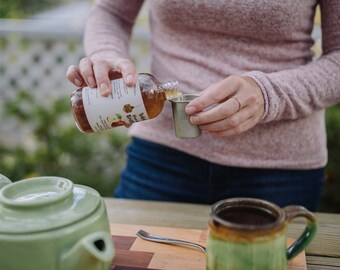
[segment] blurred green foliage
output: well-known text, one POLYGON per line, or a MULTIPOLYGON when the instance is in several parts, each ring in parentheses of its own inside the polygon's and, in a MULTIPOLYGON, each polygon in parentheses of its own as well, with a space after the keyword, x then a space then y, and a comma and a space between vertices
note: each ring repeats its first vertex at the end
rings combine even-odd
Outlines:
POLYGON ((55 5, 67 2, 71 2, 71 0, 1 0, 0 3, 0 18, 21 19, 25 18, 28 16, 32 15, 37 12, 45 9, 55 5))
POLYGON ((326 177, 322 203, 321 204, 321 211, 330 212, 335 212, 340 213, 340 104, 339 104, 326 110, 326 120, 327 136, 328 154, 329 160, 328 164, 326 168, 326 177))
POLYGON ((21 90, 14 98, 7 100, 3 109, 7 121, 16 121, 21 128, 33 129, 30 137, 13 147, 4 144, 0 140, 0 172, 5 175, 13 181, 35 176, 50 175, 65 177, 77 183, 93 187, 103 196, 112 196, 113 191, 119 180, 119 175, 122 167, 125 163, 125 148, 129 140, 124 132, 112 130, 105 132, 93 134, 81 134, 77 129, 74 123, 69 103, 69 97, 63 97, 55 100, 48 106, 33 96, 30 92, 21 90))

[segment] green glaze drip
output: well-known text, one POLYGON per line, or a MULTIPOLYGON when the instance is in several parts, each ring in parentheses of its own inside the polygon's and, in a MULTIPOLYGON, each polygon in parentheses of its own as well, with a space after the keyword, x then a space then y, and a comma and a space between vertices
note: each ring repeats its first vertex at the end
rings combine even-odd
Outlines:
POLYGON ((286 251, 286 238, 285 234, 281 234, 274 237, 274 239, 270 239, 267 241, 243 243, 223 240, 218 239, 211 235, 208 240, 208 252, 206 269, 211 270, 285 270, 287 266, 286 251))

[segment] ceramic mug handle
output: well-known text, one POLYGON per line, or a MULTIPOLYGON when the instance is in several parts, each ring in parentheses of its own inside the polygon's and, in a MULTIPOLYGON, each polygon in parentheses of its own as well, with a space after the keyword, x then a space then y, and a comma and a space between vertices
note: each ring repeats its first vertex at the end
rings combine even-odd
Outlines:
POLYGON ((313 239, 316 233, 317 227, 316 218, 314 214, 309 211, 305 208, 301 206, 291 205, 293 206, 288 206, 284 208, 283 208, 286 214, 286 222, 291 222, 291 220, 297 217, 303 217, 307 219, 307 223, 306 227, 304 231, 300 236, 287 250, 287 260, 290 260, 296 256, 306 248, 310 243, 313 239))

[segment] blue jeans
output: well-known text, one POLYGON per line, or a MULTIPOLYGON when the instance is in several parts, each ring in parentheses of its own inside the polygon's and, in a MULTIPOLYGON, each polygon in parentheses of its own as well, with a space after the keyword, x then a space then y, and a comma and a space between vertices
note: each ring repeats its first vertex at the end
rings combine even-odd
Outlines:
POLYGON ((134 137, 127 149, 128 158, 126 166, 121 175, 121 181, 115 192, 115 196, 119 198, 166 201, 171 201, 210 204, 223 199, 234 197, 248 197, 264 199, 282 206, 297 204, 302 205, 312 211, 316 211, 320 200, 324 176, 324 169, 298 170, 245 168, 223 166, 206 161, 168 147, 134 137))

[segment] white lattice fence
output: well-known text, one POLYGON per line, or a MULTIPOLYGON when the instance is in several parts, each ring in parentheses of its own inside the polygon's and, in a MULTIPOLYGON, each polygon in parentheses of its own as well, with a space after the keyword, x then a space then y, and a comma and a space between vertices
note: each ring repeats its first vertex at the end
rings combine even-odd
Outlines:
POLYGON ((65 73, 68 65, 78 62, 83 55, 80 38, 61 38, 57 39, 28 36, 24 36, 17 33, 13 33, 9 35, 1 38, 3 61, 0 66, 1 71, 0 90, 7 92, 15 89, 28 90, 37 94, 51 96, 63 94, 70 91, 70 85, 65 79, 65 73))
MULTIPOLYGON (((0 117, 1 121, 0 136, 2 142, 11 143, 21 141, 23 137, 28 138, 30 130, 20 130, 21 126, 17 123, 7 122, 2 110, 6 100, 15 96, 18 91, 28 91, 34 94, 35 98, 48 106, 52 102, 58 97, 67 96, 67 98, 76 87, 67 81, 65 75, 67 68, 70 64, 77 64, 84 55, 82 43, 83 33, 82 29, 73 32, 67 29, 58 29, 54 32, 38 31, 33 31, 25 23, 21 23, 12 31, 1 31, 1 21, 0 24, 0 50, 1 54, 0 71, 0 117)), ((136 65, 137 70, 145 72, 149 70, 148 37, 148 33, 143 31, 143 29, 137 28, 133 37, 130 50, 132 58, 136 65)), ((71 113, 69 118, 72 120, 71 113)))
MULTIPOLYGON (((71 64, 77 64, 80 59, 84 55, 81 42, 83 37, 67 37, 51 38, 32 35, 28 36, 17 33, 12 33, 8 35, 0 37, 0 44, 2 59, 0 66, 0 92, 7 92, 14 88, 31 91, 40 95, 52 96, 69 93, 72 86, 65 78, 67 67, 71 64)), ((137 66, 137 70, 148 71, 147 40, 141 40, 138 42, 134 42, 131 50, 133 59, 137 66)))
POLYGON ((57 97, 68 96, 73 89, 71 85, 65 78, 65 74, 68 64, 75 63, 84 55, 81 44, 81 35, 73 36, 66 35, 62 36, 43 35, 40 33, 17 31, 19 32, 1 33, 0 42, 1 55, 0 74, 0 107, 1 125, 0 132, 1 142, 7 145, 29 140, 31 132, 30 128, 8 118, 3 115, 3 107, 8 100, 13 98, 17 95, 19 91, 29 92, 33 94, 35 99, 48 107, 57 97))

